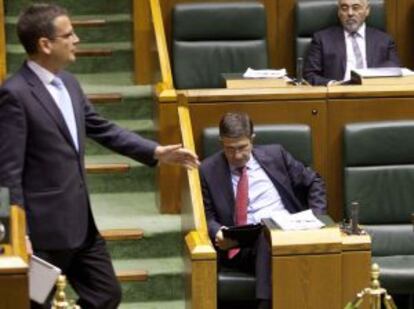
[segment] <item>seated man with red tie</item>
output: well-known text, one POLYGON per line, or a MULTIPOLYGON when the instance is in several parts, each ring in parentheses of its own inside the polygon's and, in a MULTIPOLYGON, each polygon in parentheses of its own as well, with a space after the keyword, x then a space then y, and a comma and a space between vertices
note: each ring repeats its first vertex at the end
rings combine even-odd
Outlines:
POLYGON ((271 300, 270 247, 262 233, 251 248, 237 248, 237 242, 231 239, 223 237, 223 230, 230 226, 261 222, 261 220, 278 214, 299 212, 310 208, 317 214, 323 214, 326 210, 326 202, 324 182, 318 174, 295 159, 280 145, 253 146, 254 134, 252 122, 247 114, 238 112, 224 114, 219 125, 220 138, 223 150, 205 159, 200 168, 204 204, 206 212, 209 234, 218 251, 218 263, 227 267, 232 267, 252 271, 256 276, 256 296, 259 301, 259 308, 270 308, 271 300))
POLYGON ((304 68, 304 77, 311 85, 325 85, 338 84, 350 80, 350 70, 357 69, 381 67, 399 67, 400 65, 394 41, 388 34, 378 29, 366 26, 365 21, 370 12, 370 7, 369 0, 338 0, 338 16, 342 26, 335 26, 324 29, 315 33, 308 51, 304 68))

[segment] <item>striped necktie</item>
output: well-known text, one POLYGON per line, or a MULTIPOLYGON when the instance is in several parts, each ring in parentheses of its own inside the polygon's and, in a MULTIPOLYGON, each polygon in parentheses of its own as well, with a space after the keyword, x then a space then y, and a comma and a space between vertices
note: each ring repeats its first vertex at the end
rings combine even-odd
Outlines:
MULTIPOLYGON (((248 196, 248 180, 247 167, 245 166, 240 169, 241 173, 237 186, 236 197, 235 201, 236 221, 236 225, 243 225, 247 223, 247 218, 248 196)), ((229 249, 228 258, 231 259, 240 251, 240 248, 229 249)))
POLYGON ((356 32, 355 32, 350 33, 350 34, 352 45, 353 50, 356 62, 356 68, 359 69, 364 68, 363 59, 361 51, 357 42, 357 38, 359 34, 356 32))

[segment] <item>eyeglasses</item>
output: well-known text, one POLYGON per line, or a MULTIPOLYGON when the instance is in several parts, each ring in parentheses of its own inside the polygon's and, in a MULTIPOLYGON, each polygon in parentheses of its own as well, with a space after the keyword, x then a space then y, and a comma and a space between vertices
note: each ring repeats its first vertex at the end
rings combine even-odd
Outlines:
POLYGON ((73 29, 71 32, 70 30, 70 32, 59 35, 55 35, 52 40, 59 38, 66 39, 72 38, 76 36, 76 34, 73 29))

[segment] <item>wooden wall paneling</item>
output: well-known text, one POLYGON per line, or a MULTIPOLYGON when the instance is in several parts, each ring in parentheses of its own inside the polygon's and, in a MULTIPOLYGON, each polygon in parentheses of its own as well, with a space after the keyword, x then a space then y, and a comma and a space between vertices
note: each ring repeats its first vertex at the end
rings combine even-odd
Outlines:
POLYGON ((136 84, 151 84, 154 80, 154 74, 156 70, 156 55, 154 52, 154 37, 149 4, 149 0, 133 0, 133 35, 134 57, 134 80, 136 84))
POLYGON ((328 174, 327 183, 330 214, 337 221, 341 220, 343 213, 343 205, 344 201, 343 194, 343 167, 342 163, 343 157, 342 155, 343 131, 344 126, 349 123, 372 121, 401 120, 406 119, 414 119, 414 99, 398 97, 396 92, 395 97, 383 98, 350 97, 349 99, 328 99, 328 122, 327 126, 328 132, 328 140, 327 144, 328 150, 327 164, 328 174))
POLYGON ((395 15, 396 23, 396 27, 395 32, 392 33, 396 41, 397 48, 401 59, 402 65, 408 67, 412 69, 414 68, 414 39, 413 41, 414 33, 414 0, 387 0, 395 3, 396 11, 395 15))
POLYGON ((30 308, 29 299, 28 282, 28 278, 27 274, 18 274, 20 273, 12 274, 0 274, 0 303, 2 309, 21 309, 30 308))
POLYGON ((290 76, 295 76, 295 50, 294 46, 295 36, 294 17, 296 0, 277 0, 277 12, 276 21, 277 23, 276 44, 278 52, 276 66, 279 68, 286 68, 290 76))

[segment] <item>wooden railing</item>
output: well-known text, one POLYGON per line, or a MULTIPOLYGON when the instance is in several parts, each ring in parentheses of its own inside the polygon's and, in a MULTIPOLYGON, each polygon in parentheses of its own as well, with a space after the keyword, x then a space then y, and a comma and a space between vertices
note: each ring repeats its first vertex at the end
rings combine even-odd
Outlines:
POLYGON ((175 90, 174 90, 172 73, 170 59, 167 41, 165 31, 164 23, 160 4, 159 0, 149 0, 150 2, 151 13, 154 32, 158 54, 158 57, 161 74, 161 82, 158 83, 156 87, 156 91, 158 95, 172 95, 175 99, 175 90))
MULTIPOLYGON (((203 202, 199 173, 198 169, 191 169, 184 173, 184 178, 182 184, 182 216, 183 230, 185 234, 186 254, 186 285, 186 300, 187 305, 186 309, 215 309, 217 305, 217 272, 216 253, 209 238, 203 202)), ((178 96, 178 114, 182 143, 185 148, 195 151, 190 114, 189 112, 187 98, 183 93, 178 96)))

